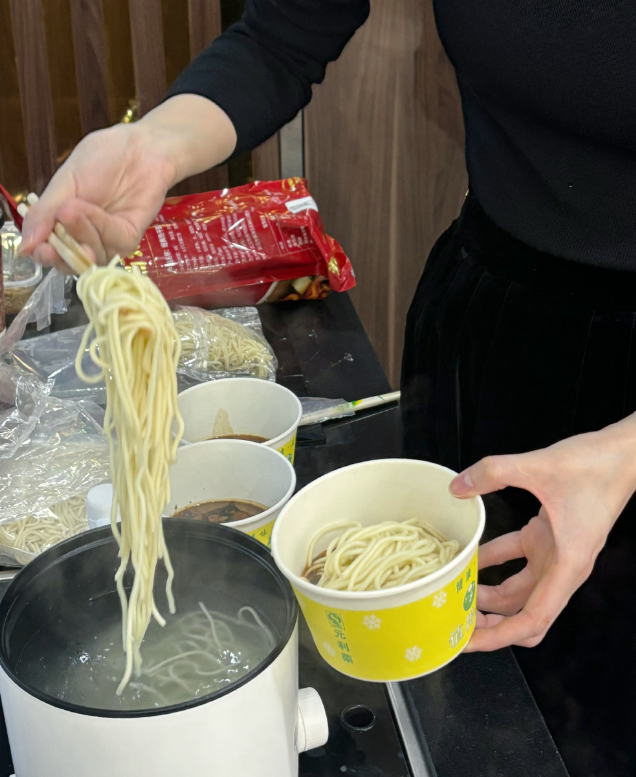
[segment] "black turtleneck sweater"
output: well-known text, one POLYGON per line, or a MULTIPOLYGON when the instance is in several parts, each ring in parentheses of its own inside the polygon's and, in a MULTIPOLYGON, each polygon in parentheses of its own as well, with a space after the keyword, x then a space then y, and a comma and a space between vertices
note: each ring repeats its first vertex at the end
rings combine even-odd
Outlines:
MULTIPOLYGON (((491 219, 504 230, 529 245, 552 254, 598 266, 636 271, 636 0, 434 0, 440 36, 457 73, 466 125, 467 162, 472 190, 491 219)), ((237 153, 256 147, 282 126, 310 101, 312 84, 322 82, 327 64, 336 59, 369 12, 369 0, 247 0, 243 21, 231 27, 186 69, 171 89, 171 94, 194 93, 213 99, 229 116, 238 132, 237 153)))

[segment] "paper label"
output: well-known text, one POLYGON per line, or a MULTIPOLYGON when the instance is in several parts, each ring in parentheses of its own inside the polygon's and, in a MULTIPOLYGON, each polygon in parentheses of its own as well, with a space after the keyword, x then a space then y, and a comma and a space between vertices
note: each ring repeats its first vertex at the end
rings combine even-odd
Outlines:
POLYGON ((287 209, 294 214, 302 211, 311 209, 317 211, 319 210, 316 203, 312 196, 307 196, 305 197, 289 201, 286 204, 287 209))

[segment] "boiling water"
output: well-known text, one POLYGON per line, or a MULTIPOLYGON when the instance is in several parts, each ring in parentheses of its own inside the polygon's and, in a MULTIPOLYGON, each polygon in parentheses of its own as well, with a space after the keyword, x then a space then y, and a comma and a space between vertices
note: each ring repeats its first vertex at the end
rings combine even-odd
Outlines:
MULTIPOLYGON (((121 696, 116 695, 125 664, 120 624, 111 617, 104 621, 98 617, 84 618, 73 631, 72 640, 61 635, 69 626, 56 621, 51 622, 33 636, 24 648, 16 665, 17 676, 44 693, 73 704, 103 710, 145 710, 164 707, 206 696, 237 681, 261 663, 276 645, 276 638, 272 629, 254 609, 230 602, 224 593, 222 611, 216 606, 199 602, 195 609, 167 617, 164 629, 153 621, 142 644, 143 667, 140 676, 134 676, 121 696), (99 629, 99 624, 107 622, 108 627, 99 629), (57 648, 51 650, 51 636, 57 648)), ((100 610, 112 611, 113 602, 120 603, 116 594, 109 594, 94 601, 96 617, 100 610)))

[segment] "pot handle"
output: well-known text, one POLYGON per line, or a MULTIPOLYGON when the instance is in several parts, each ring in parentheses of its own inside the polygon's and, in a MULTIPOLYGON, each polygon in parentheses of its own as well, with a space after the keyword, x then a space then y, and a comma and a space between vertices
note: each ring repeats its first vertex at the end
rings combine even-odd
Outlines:
POLYGON ((320 696, 316 690, 312 688, 299 689, 298 700, 298 714, 296 743, 298 752, 302 753, 326 744, 329 734, 327 715, 320 696))

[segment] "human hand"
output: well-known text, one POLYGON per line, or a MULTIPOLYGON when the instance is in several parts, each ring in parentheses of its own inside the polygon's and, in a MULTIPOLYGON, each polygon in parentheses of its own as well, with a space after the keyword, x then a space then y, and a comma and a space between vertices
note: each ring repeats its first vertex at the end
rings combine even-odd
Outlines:
POLYGON ((160 208, 175 176, 174 166, 161 149, 155 149, 146 134, 134 125, 121 124, 92 134, 83 139, 65 163, 55 175, 42 196, 30 209, 24 220, 22 253, 32 254, 37 261, 45 265, 56 264, 60 270, 70 272, 68 267, 59 258, 53 247, 46 242, 57 219, 99 264, 104 264, 116 254, 127 254, 137 247, 146 228, 160 208))
POLYGON ((56 221, 60 222, 98 264, 104 264, 116 254, 128 254, 137 247, 146 229, 161 208, 168 190, 179 181, 219 163, 230 155, 236 142, 236 133, 227 115, 217 105, 202 97, 186 94, 171 98, 135 124, 121 124, 93 133, 82 140, 51 181, 37 203, 31 207, 24 222, 21 252, 32 256, 43 265, 53 264, 66 273, 69 269, 47 241, 56 221))
POLYGON ((479 585, 477 599, 478 614, 476 629, 466 651, 490 651, 512 645, 532 647, 540 642, 574 593, 588 577, 613 525, 636 489, 636 421, 631 417, 602 431, 569 438, 545 449, 519 455, 497 456, 484 459, 457 476, 451 484, 451 492, 461 499, 494 492, 509 486, 525 489, 538 498, 542 505, 538 515, 520 531, 507 534, 483 545, 479 552, 479 569, 522 558, 528 559, 524 569, 498 586, 479 585))

